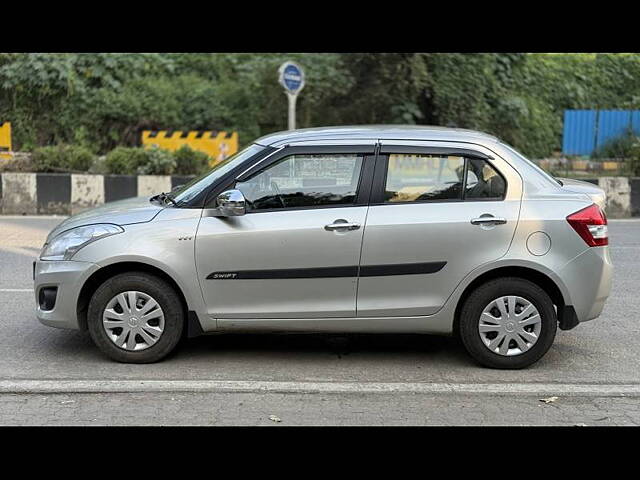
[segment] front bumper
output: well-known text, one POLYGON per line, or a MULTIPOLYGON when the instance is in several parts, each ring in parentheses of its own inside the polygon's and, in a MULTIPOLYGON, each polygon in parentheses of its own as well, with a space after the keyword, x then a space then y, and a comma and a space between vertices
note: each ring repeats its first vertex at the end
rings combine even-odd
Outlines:
POLYGON ((39 321, 46 325, 59 328, 74 329, 80 329, 77 316, 77 306, 80 290, 88 278, 99 269, 98 265, 88 262, 72 261, 45 261, 37 260, 34 264, 34 287, 36 306, 36 315, 39 321), (41 290, 49 287, 57 288, 54 305, 51 310, 43 310, 40 305, 42 297, 41 290))
POLYGON ((608 247, 590 247, 571 261, 560 270, 559 274, 567 288, 578 320, 582 322, 596 318, 600 315, 611 290, 613 270, 608 247))

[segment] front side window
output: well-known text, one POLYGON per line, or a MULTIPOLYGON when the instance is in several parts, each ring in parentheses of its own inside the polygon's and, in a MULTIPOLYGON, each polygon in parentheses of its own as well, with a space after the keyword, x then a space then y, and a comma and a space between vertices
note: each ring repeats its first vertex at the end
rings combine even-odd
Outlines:
POLYGON ((500 199, 504 198, 506 191, 506 181, 486 160, 466 158, 461 156, 452 156, 417 154, 389 154, 384 198, 385 203, 396 203, 438 201, 471 201, 475 200, 500 199))
POLYGON ((312 207, 351 204, 355 204, 363 156, 359 154, 302 154, 288 156, 243 182, 237 182, 235 187, 241 191, 247 201, 248 211, 257 211, 271 209, 312 207))

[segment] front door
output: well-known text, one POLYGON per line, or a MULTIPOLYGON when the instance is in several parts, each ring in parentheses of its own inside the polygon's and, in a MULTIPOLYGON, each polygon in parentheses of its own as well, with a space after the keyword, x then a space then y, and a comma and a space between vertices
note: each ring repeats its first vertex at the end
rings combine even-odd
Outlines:
POLYGON ((208 312, 213 318, 282 318, 355 317, 358 265, 367 210, 368 181, 361 181, 367 172, 373 173, 373 143, 368 148, 338 148, 333 152, 327 147, 310 151, 301 147, 285 149, 272 159, 267 166, 230 186, 242 191, 247 203, 247 213, 243 216, 223 218, 203 217, 198 228, 195 247, 197 270, 208 312))
POLYGON ((363 243, 357 305, 357 316, 413 316, 434 314, 442 307, 460 281, 476 267, 499 258, 507 253, 518 219, 521 196, 521 181, 517 173, 505 161, 485 154, 453 146, 438 148, 383 144, 378 159, 363 243))

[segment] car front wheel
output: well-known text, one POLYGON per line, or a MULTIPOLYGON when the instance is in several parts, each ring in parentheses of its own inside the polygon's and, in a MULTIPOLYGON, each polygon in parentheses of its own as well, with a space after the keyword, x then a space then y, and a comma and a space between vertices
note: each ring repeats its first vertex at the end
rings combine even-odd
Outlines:
POLYGON ((127 363, 151 363, 162 359, 172 351, 180 340, 184 323, 184 310, 178 294, 165 280, 143 272, 132 272, 117 275, 107 280, 95 291, 90 302, 88 312, 88 327, 90 335, 101 351, 114 360, 127 363))

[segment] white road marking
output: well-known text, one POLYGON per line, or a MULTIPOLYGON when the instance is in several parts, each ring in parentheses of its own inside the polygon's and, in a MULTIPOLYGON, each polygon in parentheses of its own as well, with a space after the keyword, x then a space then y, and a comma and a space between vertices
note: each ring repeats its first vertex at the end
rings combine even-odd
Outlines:
POLYGON ((560 397, 575 396, 599 397, 604 396, 617 396, 640 397, 640 384, 524 383, 416 383, 336 382, 307 382, 208 380, 37 380, 23 380, 0 380, 0 393, 119 393, 142 392, 199 392, 222 393, 226 392, 245 393, 297 393, 301 394, 322 393, 393 393, 446 394, 536 395, 540 396, 555 395, 560 397))
POLYGON ((0 288, 0 292, 29 292, 33 293, 34 291, 34 289, 32 288, 14 289, 9 288, 9 289, 0 288))

